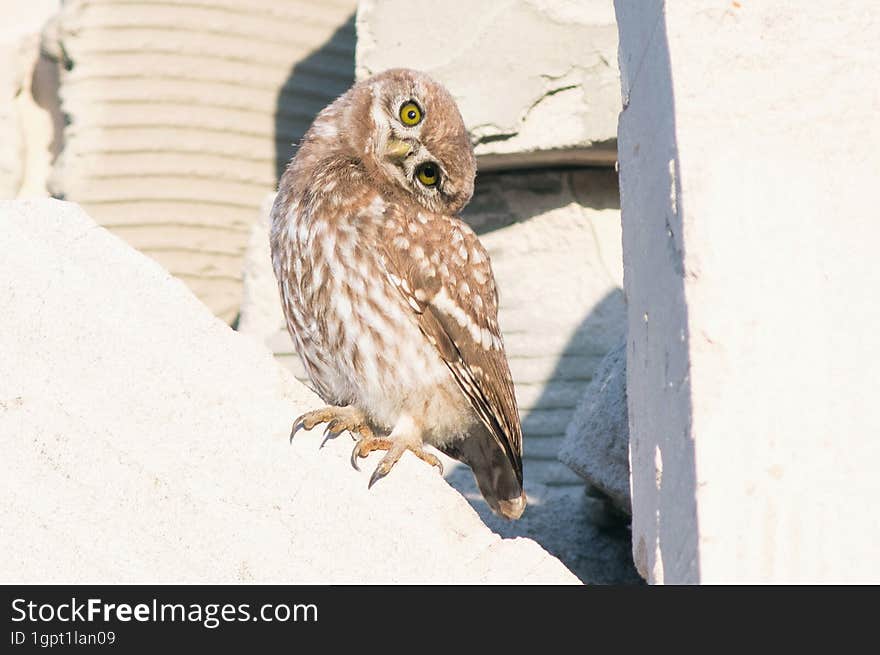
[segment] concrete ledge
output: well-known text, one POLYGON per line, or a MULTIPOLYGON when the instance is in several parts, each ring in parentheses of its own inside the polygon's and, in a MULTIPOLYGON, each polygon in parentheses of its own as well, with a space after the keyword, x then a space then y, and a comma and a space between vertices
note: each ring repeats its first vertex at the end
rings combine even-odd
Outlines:
POLYGON ((287 440, 292 417, 320 402, 275 362, 262 343, 231 331, 170 274, 94 223, 76 205, 54 201, 0 203, 0 308, 5 326, 0 336, 4 375, 0 376, 0 447, 5 472, 0 478, 0 552, 0 581, 34 583, 227 583, 419 583, 570 583, 578 580, 530 539, 503 540, 485 527, 465 500, 423 463, 406 456, 386 479, 367 491, 368 470, 379 459, 376 453, 357 473, 349 464, 350 439, 344 435, 319 450, 320 434, 301 433, 291 446, 287 440))

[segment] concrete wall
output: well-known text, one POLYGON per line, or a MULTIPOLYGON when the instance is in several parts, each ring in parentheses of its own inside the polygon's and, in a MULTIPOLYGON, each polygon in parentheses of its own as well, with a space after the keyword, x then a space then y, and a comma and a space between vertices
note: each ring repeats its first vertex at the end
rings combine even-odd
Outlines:
POLYGON ((81 203, 96 220, 160 263, 185 282, 219 316, 230 322, 237 314, 241 296, 241 266, 249 232, 264 194, 274 190, 277 178, 316 112, 349 87, 354 78, 354 0, 329 2, 310 0, 194 0, 184 3, 112 0, 74 0, 66 4, 55 48, 62 59, 61 97, 68 124, 64 132, 64 150, 55 169, 51 189, 54 194, 81 203))
POLYGON ((438 5, 397 0, 361 0, 358 9, 357 75, 359 79, 395 66, 418 68, 435 76, 451 89, 472 136, 481 169, 529 167, 557 163, 613 163, 619 100, 616 55, 617 39, 612 5, 609 0, 504 0, 489 2, 453 0, 438 5))
POLYGON ((865 3, 841 0, 820 3, 681 0, 669 3, 617 0, 623 109, 619 131, 625 286, 628 302, 628 388, 631 442, 634 553, 637 565, 650 582, 880 582, 880 514, 874 506, 880 487, 875 463, 880 459, 880 405, 876 401, 880 349, 877 248, 880 225, 872 190, 880 176, 880 88, 875 82, 880 63, 880 17, 865 3))

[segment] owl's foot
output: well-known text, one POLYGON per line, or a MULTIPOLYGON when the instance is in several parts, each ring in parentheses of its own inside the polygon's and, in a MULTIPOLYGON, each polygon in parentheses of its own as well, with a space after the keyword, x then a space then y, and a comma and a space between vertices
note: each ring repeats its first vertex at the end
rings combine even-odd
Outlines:
POLYGON ((377 481, 388 474, 407 449, 419 458, 432 466, 438 467, 440 474, 443 475, 443 466, 441 462, 436 456, 425 450, 420 442, 414 442, 397 438, 390 438, 364 437, 356 443, 351 455, 351 463, 356 470, 360 470, 357 464, 357 459, 366 457, 370 453, 376 450, 386 450, 386 454, 377 466, 368 483, 368 489, 377 481))
POLYGON ((293 424, 290 436, 291 442, 296 433, 301 429, 310 430, 319 424, 326 423, 323 445, 328 439, 338 436, 342 431, 349 431, 356 440, 355 434, 360 435, 361 439, 374 438, 374 434, 365 413, 353 406, 329 406, 305 413, 296 419, 293 424))

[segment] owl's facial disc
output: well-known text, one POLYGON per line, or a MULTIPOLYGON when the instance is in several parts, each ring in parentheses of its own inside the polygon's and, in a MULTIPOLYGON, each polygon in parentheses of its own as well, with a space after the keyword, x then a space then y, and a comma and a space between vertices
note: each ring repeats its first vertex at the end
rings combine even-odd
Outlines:
POLYGON ((423 109, 424 104, 410 95, 396 96, 389 104, 380 121, 376 121, 377 141, 383 144, 381 151, 383 167, 389 176, 418 199, 423 204, 438 211, 444 208, 443 183, 445 173, 442 165, 421 139, 422 131, 426 124, 427 112, 423 109))
POLYGON ((392 69, 371 78, 369 84, 369 118, 371 124, 363 150, 381 181, 401 190, 430 211, 456 214, 472 195, 475 166, 471 144, 463 122, 452 97, 443 87, 424 74, 406 69, 392 69))

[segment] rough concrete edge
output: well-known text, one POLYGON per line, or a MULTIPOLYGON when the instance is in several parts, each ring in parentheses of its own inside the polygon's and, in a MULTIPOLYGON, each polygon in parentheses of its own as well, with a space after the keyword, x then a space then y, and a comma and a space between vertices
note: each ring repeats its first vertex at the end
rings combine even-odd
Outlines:
MULTIPOLYGON (((557 558, 532 539, 503 537, 494 532, 481 521, 478 515, 462 497, 461 505, 471 512, 475 520, 486 534, 485 544, 475 552, 472 564, 484 563, 486 567, 482 577, 482 582, 500 584, 546 584, 546 580, 565 578, 570 584, 581 584, 575 575, 557 558), (512 583, 505 573, 504 566, 493 565, 500 553, 512 552, 516 547, 518 556, 524 556, 523 566, 529 570, 522 580, 512 583)), ((221 330, 230 338, 240 338, 249 341, 248 349, 274 363, 274 369, 278 375, 279 392, 282 398, 292 402, 301 402, 305 396, 313 397, 313 393, 295 379, 291 373, 275 361, 269 350, 247 335, 239 335, 210 311, 186 285, 166 271, 161 265, 129 245, 121 238, 94 222, 85 210, 76 203, 52 199, 0 200, 0 216, 9 206, 26 206, 30 204, 65 205, 72 207, 82 217, 84 230, 93 238, 97 236, 134 254, 134 259, 143 270, 145 276, 168 284, 178 300, 191 306, 194 311, 201 312, 203 321, 210 324, 212 329, 221 330)), ((76 583, 106 584, 99 580, 76 583)), ((153 584, 152 580, 128 583, 153 584)), ((7 583, 14 584, 19 581, 10 578, 7 583)), ((56 580, 52 583, 65 584, 65 580, 56 580)), ((459 494, 449 487, 449 493, 459 494)), ((431 481, 437 478, 433 475, 429 475, 431 481)), ((461 583, 451 579, 449 583, 461 583)), ((27 584, 33 581, 23 581, 27 584)))

